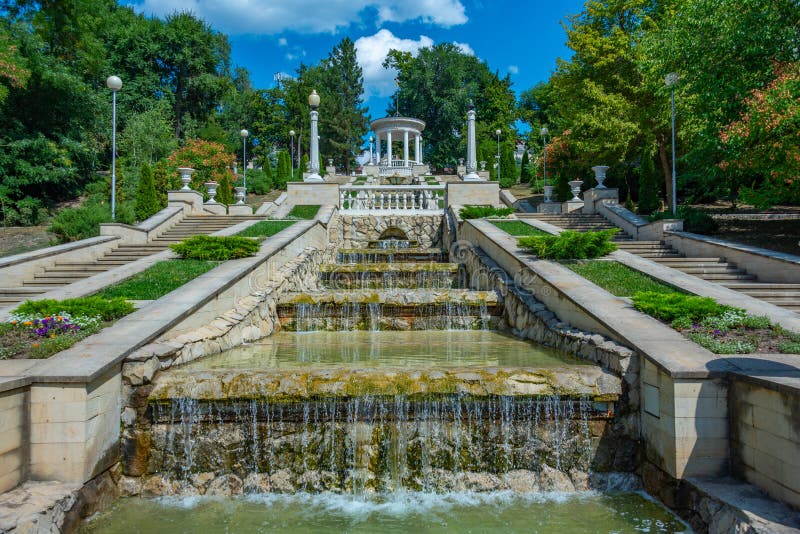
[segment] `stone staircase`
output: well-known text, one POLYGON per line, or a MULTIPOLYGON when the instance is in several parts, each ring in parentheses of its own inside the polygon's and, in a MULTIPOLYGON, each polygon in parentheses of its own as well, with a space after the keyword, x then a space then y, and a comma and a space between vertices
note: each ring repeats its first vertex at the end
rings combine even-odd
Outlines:
POLYGON ((53 289, 64 286, 157 253, 166 250, 170 244, 177 243, 194 235, 203 234, 210 234, 248 220, 261 220, 264 216, 230 215, 210 215, 206 216, 188 216, 146 244, 121 245, 94 261, 68 262, 57 261, 53 266, 46 268, 44 272, 35 274, 24 281, 21 287, 0 288, 0 307, 4 307, 44 293, 53 289))
MULTIPOLYGON (((651 260, 663 265, 720 285, 792 311, 800 311, 800 284, 787 284, 760 282, 755 275, 748 273, 733 263, 719 257, 686 257, 662 241, 648 240, 635 240, 622 231, 613 238, 619 249, 651 260)), ((566 229, 581 231, 596 231, 616 227, 600 215, 572 214, 518 214, 519 219, 536 219, 566 229)))

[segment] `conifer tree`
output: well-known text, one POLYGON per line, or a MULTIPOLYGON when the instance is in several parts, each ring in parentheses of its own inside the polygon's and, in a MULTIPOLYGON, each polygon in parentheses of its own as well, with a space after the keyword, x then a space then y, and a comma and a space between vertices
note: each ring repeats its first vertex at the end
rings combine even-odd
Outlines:
POLYGON ((135 213, 137 220, 142 221, 160 211, 161 206, 155 186, 153 174, 149 165, 146 163, 141 166, 140 177, 135 198, 135 213))
POLYGON ((520 174, 520 183, 530 183, 532 174, 530 167, 530 162, 527 149, 523 154, 521 165, 520 174))
POLYGON ((650 214, 658 210, 660 206, 658 186, 658 179, 656 174, 653 156, 649 151, 645 151, 642 156, 640 171, 638 212, 641 214, 650 214))

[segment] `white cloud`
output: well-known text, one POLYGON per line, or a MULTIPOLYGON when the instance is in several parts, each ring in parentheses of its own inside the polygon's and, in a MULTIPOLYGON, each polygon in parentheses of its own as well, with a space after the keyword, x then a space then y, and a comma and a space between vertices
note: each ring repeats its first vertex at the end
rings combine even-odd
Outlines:
POLYGON ((515 75, 519 73, 519 67, 516 65, 510 65, 508 68, 508 72, 513 75, 515 75))
POLYGON ((433 46, 434 41, 430 38, 421 34, 418 40, 399 38, 390 31, 382 28, 376 34, 359 38, 355 42, 357 58, 363 72, 365 89, 367 96, 373 95, 383 97, 391 95, 394 90, 394 79, 398 73, 393 69, 385 69, 382 65, 388 52, 392 49, 409 52, 414 55, 422 48, 433 46))
POLYGON ((288 30, 303 33, 333 33, 354 23, 362 23, 365 10, 376 10, 379 22, 403 22, 417 20, 443 27, 449 27, 466 23, 468 19, 462 0, 235 0, 127 0, 139 10, 151 15, 164 16, 177 11, 191 11, 201 18, 213 24, 215 28, 230 34, 273 34, 288 30))
POLYGON ((277 40, 279 46, 287 46, 288 44, 288 42, 286 38, 282 37, 277 40))
POLYGON ((458 41, 454 41, 453 44, 454 45, 459 48, 462 53, 467 55, 474 56, 475 56, 475 52, 469 44, 457 42, 458 41))

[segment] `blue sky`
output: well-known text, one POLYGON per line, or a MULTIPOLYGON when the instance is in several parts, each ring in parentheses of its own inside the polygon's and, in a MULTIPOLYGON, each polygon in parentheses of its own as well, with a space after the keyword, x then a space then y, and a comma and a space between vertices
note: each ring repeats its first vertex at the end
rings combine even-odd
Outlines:
POLYGON ((413 52, 422 47, 441 42, 456 42, 465 52, 474 54, 503 76, 509 72, 518 93, 547 78, 555 66, 557 57, 569 57, 570 51, 564 45, 566 36, 561 23, 569 15, 580 11, 584 0, 305 0, 130 0, 137 11, 156 16, 163 16, 178 10, 188 10, 208 22, 212 27, 229 35, 232 47, 232 63, 247 68, 256 87, 268 87, 274 84, 273 77, 276 72, 293 73, 300 63, 314 64, 324 57, 346 35, 355 41, 365 78, 366 101, 373 119, 384 115, 392 91, 394 74, 380 67, 388 49, 399 48, 413 52))

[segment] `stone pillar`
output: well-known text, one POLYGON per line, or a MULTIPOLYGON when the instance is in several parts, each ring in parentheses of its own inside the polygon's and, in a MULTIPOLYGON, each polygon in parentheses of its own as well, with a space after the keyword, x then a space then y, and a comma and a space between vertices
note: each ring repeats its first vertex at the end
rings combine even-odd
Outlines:
POLYGON ((392 135, 391 131, 387 131, 387 156, 388 166, 391 167, 392 161, 392 135))
POLYGON ((414 140, 414 159, 415 163, 419 163, 420 146, 419 139, 419 135, 415 135, 414 140))
POLYGON ((468 137, 467 156, 466 169, 467 173, 462 180, 467 181, 477 181, 481 180, 480 176, 477 173, 476 136, 475 126, 476 118, 476 113, 473 105, 471 102, 468 114, 468 137))
POLYGON ((319 150, 318 127, 318 115, 317 106, 312 106, 310 114, 310 163, 309 161, 310 174, 304 178, 304 182, 323 182, 324 180, 319 173, 319 150))
POLYGON ((421 135, 417 136, 417 140, 419 147, 419 151, 417 159, 418 164, 423 164, 423 139, 421 135))
POLYGON ((404 159, 404 166, 408 167, 409 165, 409 134, 408 130, 404 130, 404 153, 403 151, 404 159))

